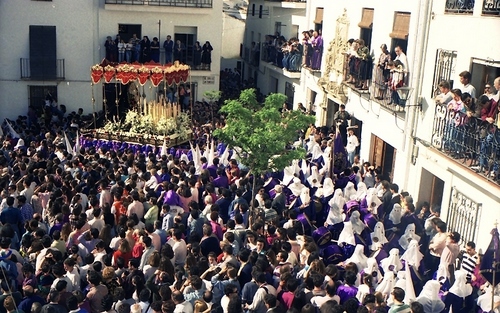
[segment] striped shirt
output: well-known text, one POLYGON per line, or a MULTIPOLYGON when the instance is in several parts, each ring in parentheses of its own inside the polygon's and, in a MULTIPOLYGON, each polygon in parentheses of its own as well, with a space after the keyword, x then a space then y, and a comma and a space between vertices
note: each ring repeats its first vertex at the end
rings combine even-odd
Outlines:
POLYGON ((462 269, 467 272, 467 277, 471 277, 471 275, 473 275, 478 259, 478 255, 477 253, 472 256, 471 257, 468 253, 464 253, 463 255, 462 262, 462 269))

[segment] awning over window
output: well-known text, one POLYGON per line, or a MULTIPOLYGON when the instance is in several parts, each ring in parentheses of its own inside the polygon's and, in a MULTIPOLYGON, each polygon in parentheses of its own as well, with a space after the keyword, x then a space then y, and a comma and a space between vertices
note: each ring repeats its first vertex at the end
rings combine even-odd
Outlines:
POLYGON ((364 8, 363 7, 362 18, 362 19, 358 25, 361 28, 372 28, 373 23, 374 9, 364 8))
POLYGON ((316 24, 322 24, 323 20, 323 13, 324 9, 322 8, 316 8, 316 16, 314 22, 316 24))
POLYGON ((410 19, 411 15, 410 13, 400 12, 396 12, 394 22, 393 31, 388 35, 392 38, 407 40, 409 33, 410 19))

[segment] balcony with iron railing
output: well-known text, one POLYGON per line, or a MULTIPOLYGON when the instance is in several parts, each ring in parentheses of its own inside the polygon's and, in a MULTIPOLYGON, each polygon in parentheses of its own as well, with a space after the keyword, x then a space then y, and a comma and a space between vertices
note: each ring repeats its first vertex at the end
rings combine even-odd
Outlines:
POLYGON ((376 102, 383 108, 394 114, 400 115, 404 118, 405 110, 405 102, 399 95, 398 90, 405 86, 405 77, 408 77, 408 73, 394 72, 380 68, 372 68, 378 65, 371 63, 371 60, 365 61, 358 59, 349 58, 349 55, 345 54, 344 69, 342 84, 348 87, 362 98, 376 102))
POLYGON ((23 80, 31 80, 52 81, 65 80, 65 59, 56 59, 55 62, 45 62, 42 60, 37 60, 26 58, 20 58, 20 78, 23 80))
POLYGON ((467 114, 453 111, 448 109, 447 105, 436 104, 432 133, 431 145, 456 162, 462 164, 488 180, 499 184, 500 140, 500 131, 497 126, 498 120, 494 121, 492 120, 488 121, 474 116, 470 113, 467 114))
MULTIPOLYGON (((462 14, 468 14, 472 15, 473 13, 474 8, 475 0, 446 0, 445 7, 445 12, 447 13, 462 14)), ((490 0, 484 0, 485 2, 490 0)))
MULTIPOLYGON (((299 53, 290 53, 284 54, 282 50, 272 45, 270 45, 266 42, 261 44, 259 53, 260 55, 260 61, 262 61, 264 65, 270 69, 282 73, 286 77, 295 79, 300 78, 300 75, 302 67, 302 55, 299 53)), ((258 55, 255 59, 258 63, 259 60, 258 55)))
POLYGON ((482 13, 483 15, 488 16, 495 16, 500 17, 500 1, 498 0, 483 0, 482 13))
POLYGON ((193 8, 213 8, 213 0, 105 0, 105 4, 118 5, 132 5, 155 6, 180 7, 193 8))

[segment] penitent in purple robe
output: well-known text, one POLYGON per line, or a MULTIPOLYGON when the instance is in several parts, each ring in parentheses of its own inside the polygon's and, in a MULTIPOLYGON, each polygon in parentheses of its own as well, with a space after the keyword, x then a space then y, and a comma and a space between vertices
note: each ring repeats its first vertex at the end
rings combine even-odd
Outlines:
POLYGON ((345 303, 348 299, 356 297, 358 290, 358 288, 354 286, 344 285, 338 287, 337 294, 340 298, 340 303, 341 305, 345 303))

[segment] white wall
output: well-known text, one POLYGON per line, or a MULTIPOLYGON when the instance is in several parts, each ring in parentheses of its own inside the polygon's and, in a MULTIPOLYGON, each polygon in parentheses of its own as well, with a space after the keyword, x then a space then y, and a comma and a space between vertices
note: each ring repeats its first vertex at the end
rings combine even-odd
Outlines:
MULTIPOLYGON (((142 24, 142 34, 151 37, 158 36, 158 20, 162 20, 160 42, 163 42, 167 34, 173 34, 175 26, 197 26, 197 38, 201 43, 209 39, 214 49, 212 56, 212 71, 194 72, 191 81, 198 81, 198 99, 202 98, 203 92, 207 90, 219 89, 220 54, 222 47, 222 1, 213 1, 214 9, 190 9, 170 7, 160 7, 116 6, 105 9, 104 0, 80 0, 76 1, 54 0, 50 2, 34 1, 5 0, 0 2, 0 36, 2 43, 0 47, 0 93, 6 96, 0 98, 0 117, 13 117, 27 113, 28 103, 28 85, 58 85, 58 103, 66 105, 69 111, 76 110, 81 107, 87 112, 92 112, 90 77, 90 67, 100 62, 105 57, 104 43, 107 35, 116 36, 119 24, 142 24), (20 81, 19 58, 29 58, 29 25, 56 25, 57 59, 65 59, 65 80, 60 82, 20 81), (203 76, 214 76, 215 85, 202 85, 203 76)), ((102 102, 101 87, 96 85, 95 90, 96 105, 100 107, 102 102)))
MULTIPOLYGON (((499 61, 500 57, 500 42, 492 40, 494 31, 500 29, 500 18, 481 16, 482 1, 476 1, 474 15, 464 15, 448 14, 444 12, 446 0, 435 0, 431 2, 433 15, 431 20, 426 55, 417 57, 417 36, 424 30, 422 26, 423 12, 418 13, 419 1, 342 1, 314 0, 308 2, 307 19, 307 28, 312 28, 316 7, 324 7, 324 16, 323 29, 324 50, 328 49, 328 43, 333 39, 337 19, 346 8, 350 23, 348 38, 359 38, 360 29, 357 25, 361 19, 362 8, 374 8, 373 32, 371 45, 376 59, 379 54, 378 47, 383 43, 390 45, 389 34, 392 30, 394 11, 411 12, 411 18, 407 52, 411 74, 418 68, 422 68, 423 78, 422 90, 420 94, 413 94, 408 104, 413 105, 423 103, 423 113, 417 111, 417 137, 429 141, 431 140, 435 106, 430 96, 434 74, 436 50, 440 48, 448 50, 456 50, 458 54, 452 75, 456 87, 460 87, 458 75, 462 70, 470 70, 471 57, 499 61), (414 63, 421 58, 422 62, 414 63)), ((408 162, 411 155, 412 142, 399 128, 411 131, 411 127, 406 128, 404 118, 397 119, 397 126, 393 115, 375 102, 368 101, 351 92, 348 96, 349 100, 346 105, 346 109, 363 122, 361 158, 366 160, 370 157, 371 135, 374 134, 397 149, 394 173, 394 181, 405 188, 414 196, 418 195, 422 185, 427 185, 432 182, 422 181, 422 168, 444 181, 442 208, 443 219, 446 219, 452 186, 465 193, 472 199, 484 205, 478 220, 477 244, 479 248, 485 249, 491 238, 489 234, 494 222, 493 217, 499 217, 498 208, 500 189, 498 185, 489 182, 462 165, 443 155, 434 148, 427 148, 418 142, 419 154, 414 165, 408 162)), ((303 70, 301 87, 297 85, 295 101, 299 102, 305 100, 308 89, 317 90, 317 77, 303 70)), ((415 87, 419 77, 414 77, 411 87, 415 87)), ((476 90, 481 93, 482 86, 476 86, 476 90)), ((416 201, 423 201, 428 199, 416 199, 416 201)))

